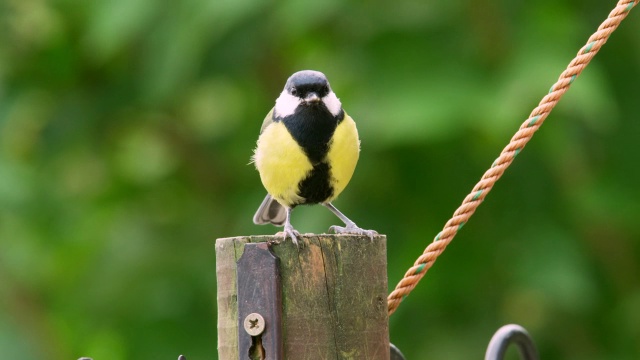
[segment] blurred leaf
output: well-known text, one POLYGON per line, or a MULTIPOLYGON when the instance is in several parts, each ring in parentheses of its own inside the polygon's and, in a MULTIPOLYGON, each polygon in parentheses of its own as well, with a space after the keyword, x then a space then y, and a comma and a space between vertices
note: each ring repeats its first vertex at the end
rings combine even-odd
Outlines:
POLYGON ((155 129, 147 127, 140 127, 131 129, 122 137, 115 153, 115 160, 119 170, 122 175, 129 180, 142 184, 152 182, 166 176, 175 168, 177 160, 169 147, 169 145, 155 129))
POLYGON ((191 128, 195 137, 201 137, 202 140, 227 136, 238 126, 244 111, 243 97, 238 88, 228 81, 213 79, 199 84, 186 94, 182 103, 181 117, 191 128))
POLYGON ((135 38, 141 35, 162 5, 158 0, 137 0, 133 1, 123 0, 101 0, 87 3, 87 13, 86 17, 87 23, 87 30, 83 40, 86 52, 89 58, 99 63, 103 63, 111 58, 118 52, 122 51, 124 47, 133 45, 135 38))

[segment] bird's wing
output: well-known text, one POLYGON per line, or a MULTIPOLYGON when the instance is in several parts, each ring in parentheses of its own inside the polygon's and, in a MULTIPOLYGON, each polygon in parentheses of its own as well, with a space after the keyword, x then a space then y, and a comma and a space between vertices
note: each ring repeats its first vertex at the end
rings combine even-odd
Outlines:
POLYGON ((265 118, 261 127, 260 134, 272 123, 273 123, 274 108, 272 108, 265 118))

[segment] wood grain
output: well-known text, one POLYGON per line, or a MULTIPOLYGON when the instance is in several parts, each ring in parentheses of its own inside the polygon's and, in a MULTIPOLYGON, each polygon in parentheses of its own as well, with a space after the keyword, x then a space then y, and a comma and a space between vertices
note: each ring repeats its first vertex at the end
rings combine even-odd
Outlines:
POLYGON ((304 235, 299 238, 300 247, 296 248, 289 239, 283 243, 281 237, 267 236, 238 237, 218 239, 216 243, 216 267, 218 283, 218 351, 220 359, 238 359, 237 348, 237 333, 238 329, 235 266, 247 242, 272 242, 271 250, 280 260, 280 271, 282 288, 284 348, 284 359, 389 359, 388 317, 386 303, 387 282, 386 267, 386 237, 380 234, 372 240, 363 235, 327 235, 304 235))

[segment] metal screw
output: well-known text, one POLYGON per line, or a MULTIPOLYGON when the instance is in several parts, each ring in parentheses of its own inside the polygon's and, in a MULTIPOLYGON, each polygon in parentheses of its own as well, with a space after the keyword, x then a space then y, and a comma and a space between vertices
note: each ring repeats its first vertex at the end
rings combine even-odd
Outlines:
POLYGON ((256 313, 250 313, 244 320, 244 328, 247 333, 252 336, 258 336, 264 331, 265 327, 265 323, 264 319, 260 314, 256 313))

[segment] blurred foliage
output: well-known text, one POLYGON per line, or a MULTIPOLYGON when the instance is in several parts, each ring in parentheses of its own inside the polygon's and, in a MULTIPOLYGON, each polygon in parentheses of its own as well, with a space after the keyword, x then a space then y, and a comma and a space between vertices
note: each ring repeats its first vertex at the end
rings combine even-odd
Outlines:
MULTIPOLYGON (((253 226, 250 218, 265 194, 256 171, 248 164, 262 120, 291 72, 309 68, 325 72, 348 112, 357 120, 362 140, 362 157, 352 182, 336 204, 359 224, 388 235, 389 283, 391 289, 441 227, 571 59, 612 8, 615 1, 585 0, 371 1, 161 0, 0 0, 0 352, 3 358, 61 360, 89 356, 99 359, 174 359, 183 352, 191 359, 211 359, 216 352, 214 240, 218 237, 275 232, 277 228, 253 226)), ((391 320, 391 339, 411 359, 480 359, 493 332, 504 323, 519 323, 531 332, 544 359, 636 359, 640 357, 640 194, 639 139, 640 133, 640 19, 636 9, 577 81, 470 222, 391 320)), ((323 208, 305 207, 294 211, 294 225, 303 232, 323 232, 337 220, 323 208)))

